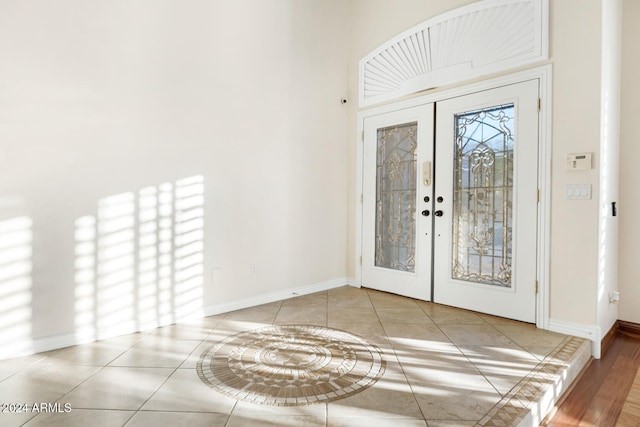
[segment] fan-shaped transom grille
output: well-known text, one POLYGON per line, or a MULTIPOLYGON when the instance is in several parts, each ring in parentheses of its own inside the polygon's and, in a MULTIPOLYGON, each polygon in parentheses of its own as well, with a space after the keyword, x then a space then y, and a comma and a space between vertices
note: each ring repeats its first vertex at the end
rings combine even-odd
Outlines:
POLYGON ((512 68, 548 58, 548 0, 485 0, 444 14, 429 20, 401 34, 378 48, 360 61, 360 105, 367 105, 442 85, 449 84, 512 68))

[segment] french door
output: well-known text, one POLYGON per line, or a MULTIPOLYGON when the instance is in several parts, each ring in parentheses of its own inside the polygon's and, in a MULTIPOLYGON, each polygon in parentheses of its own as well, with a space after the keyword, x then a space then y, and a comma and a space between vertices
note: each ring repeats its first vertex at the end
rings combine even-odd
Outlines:
POLYGON ((362 282, 364 286, 411 297, 529 322, 535 322, 536 244, 537 228, 538 79, 366 118, 364 124, 362 282))
POLYGON ((426 217, 422 217, 420 212, 431 205, 424 203, 424 197, 432 197, 432 168, 433 156, 434 104, 428 104, 365 119, 364 128, 363 231, 363 284, 368 287, 428 301, 431 296, 432 223, 426 217))

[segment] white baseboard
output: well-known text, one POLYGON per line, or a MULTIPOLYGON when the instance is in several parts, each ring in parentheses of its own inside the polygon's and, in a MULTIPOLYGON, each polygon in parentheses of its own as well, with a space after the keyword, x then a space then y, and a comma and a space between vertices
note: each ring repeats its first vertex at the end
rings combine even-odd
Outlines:
POLYGON ((0 350, 0 360, 40 353, 92 342, 138 332, 145 331, 165 326, 188 319, 180 319, 177 321, 168 320, 162 323, 158 322, 151 324, 146 324, 140 327, 118 328, 98 332, 94 330, 53 335, 26 340, 16 343, 12 347, 0 350))
MULTIPOLYGON (((0 349, 0 360, 17 357, 59 349, 75 345, 88 343, 94 341, 156 328, 191 319, 195 317, 183 318, 177 318, 173 315, 155 323, 148 323, 142 326, 106 331, 86 331, 61 334, 25 340, 0 349)), ((203 308, 198 318, 218 314, 304 295, 327 290, 347 285, 360 287, 354 284, 356 279, 344 277, 323 282, 281 290, 227 303, 211 305, 203 308)))
POLYGON ((290 288, 260 295, 231 302, 211 305, 204 308, 204 316, 210 316, 220 314, 232 311, 269 303, 323 291, 343 286, 350 285, 350 278, 341 278, 328 281, 294 288, 290 288))
POLYGON ((602 340, 601 328, 597 325, 587 325, 551 319, 549 319, 548 328, 550 331, 579 337, 591 340, 592 342, 592 356, 597 359, 599 359, 601 354, 601 338, 602 340))

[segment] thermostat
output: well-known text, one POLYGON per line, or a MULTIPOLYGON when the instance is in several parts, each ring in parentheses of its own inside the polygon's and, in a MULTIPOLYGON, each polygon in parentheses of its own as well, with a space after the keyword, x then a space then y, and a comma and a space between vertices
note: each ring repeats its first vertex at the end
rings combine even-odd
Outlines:
POLYGON ((566 156, 566 170, 574 171, 585 170, 591 170, 591 153, 578 153, 576 154, 570 154, 566 156))

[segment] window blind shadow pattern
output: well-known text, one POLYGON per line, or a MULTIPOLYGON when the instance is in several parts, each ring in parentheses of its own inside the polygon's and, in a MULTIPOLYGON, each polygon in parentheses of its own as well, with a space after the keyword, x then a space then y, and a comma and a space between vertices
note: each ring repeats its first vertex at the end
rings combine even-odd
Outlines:
POLYGON ((143 188, 136 192, 127 192, 106 197, 98 201, 96 214, 78 218, 75 223, 75 327, 78 340, 98 339, 173 323, 184 318, 202 315, 204 239, 204 178, 198 175, 167 183, 143 188))
POLYGON ((0 344, 0 359, 21 354, 27 354, 33 351, 32 336, 32 254, 33 250, 32 245, 33 240, 32 219, 25 216, 21 216, 0 221, 0 344))

